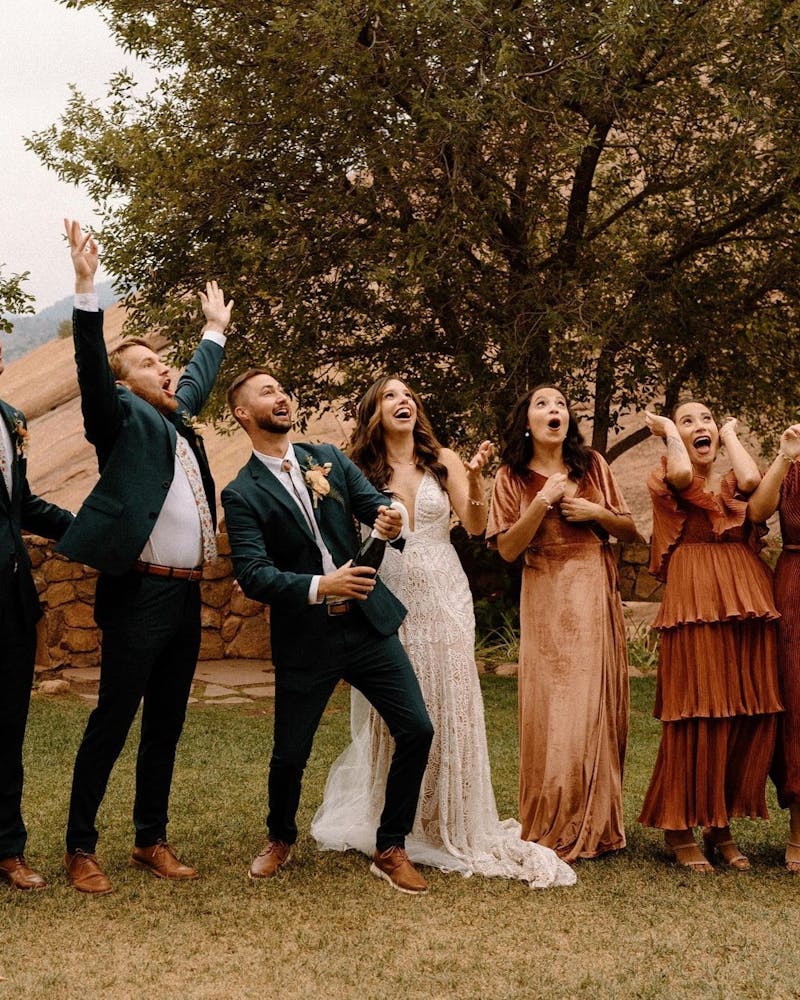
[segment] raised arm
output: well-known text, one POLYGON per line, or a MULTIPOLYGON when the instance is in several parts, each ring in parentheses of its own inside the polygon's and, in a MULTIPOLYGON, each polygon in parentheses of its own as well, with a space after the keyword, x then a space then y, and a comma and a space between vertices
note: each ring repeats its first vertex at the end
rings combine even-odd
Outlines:
POLYGON ((725 421, 719 431, 720 439, 725 446, 732 463, 734 473, 739 489, 745 493, 750 493, 757 488, 761 480, 761 474, 755 461, 745 449, 739 440, 736 432, 737 420, 732 418, 725 421))
POLYGON ((493 445, 488 441, 484 441, 469 462, 462 462, 456 453, 447 448, 440 450, 439 459, 447 470, 446 489, 453 509, 467 532, 473 536, 482 534, 487 526, 488 507, 485 484, 483 478, 483 470, 493 451, 493 445))
POLYGON ((194 417, 201 410, 214 384, 222 359, 222 352, 234 303, 232 299, 226 303, 224 293, 215 280, 206 283, 206 291, 198 293, 200 298, 205 320, 202 332, 201 348, 196 351, 178 383, 176 394, 180 407, 194 417))
POLYGON ((800 424, 795 424, 786 429, 782 434, 778 454, 762 478, 760 483, 748 501, 748 519, 753 522, 764 522, 776 511, 780 500, 781 487, 791 465, 800 455, 800 424))
POLYGON ((693 477, 693 471, 690 457, 673 421, 668 418, 645 411, 645 423, 653 435, 661 437, 665 440, 667 451, 667 463, 666 480, 668 484, 679 490, 684 489, 691 484, 693 477))

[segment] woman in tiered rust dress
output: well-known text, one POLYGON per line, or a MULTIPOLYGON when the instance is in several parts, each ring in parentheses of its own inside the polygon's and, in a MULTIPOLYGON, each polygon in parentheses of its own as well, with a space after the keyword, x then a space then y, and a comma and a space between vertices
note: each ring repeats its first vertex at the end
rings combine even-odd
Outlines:
POLYGON ((663 723, 661 745, 639 822, 664 830, 666 845, 679 863, 698 871, 713 871, 706 855, 718 852, 724 864, 741 871, 750 866, 732 839, 728 820, 733 817, 767 818, 765 788, 775 741, 778 714, 782 709, 777 680, 776 619, 770 571, 757 555, 765 528, 756 526, 746 498, 760 484, 760 472, 735 435, 735 421, 728 421, 719 431, 706 405, 691 399, 676 406, 673 420, 651 414, 645 416, 652 432, 665 438, 668 453, 647 480, 654 508, 651 571, 666 583, 665 595, 656 623, 660 638, 655 714, 663 723), (713 468, 721 439, 734 467, 721 479, 713 468), (694 841, 693 827, 704 827, 705 856, 694 841))
POLYGON ((766 520, 778 507, 783 547, 775 572, 775 601, 781 616, 778 625, 778 672, 785 713, 779 717, 776 746, 771 775, 775 783, 780 806, 790 811, 790 832, 785 854, 786 869, 795 873, 800 872, 800 463, 795 461, 800 455, 800 425, 792 425, 783 433, 778 454, 750 501, 751 516, 766 520))
POLYGON ((522 836, 554 849, 567 862, 593 857, 625 847, 622 807, 622 776, 628 728, 628 662, 616 564, 608 543, 609 535, 629 541, 638 536, 624 500, 604 459, 584 445, 564 395, 554 386, 538 386, 519 400, 509 420, 501 467, 496 478, 486 535, 505 560, 512 561, 524 554, 520 613, 521 637, 518 686, 519 692, 520 761, 519 793, 522 836))

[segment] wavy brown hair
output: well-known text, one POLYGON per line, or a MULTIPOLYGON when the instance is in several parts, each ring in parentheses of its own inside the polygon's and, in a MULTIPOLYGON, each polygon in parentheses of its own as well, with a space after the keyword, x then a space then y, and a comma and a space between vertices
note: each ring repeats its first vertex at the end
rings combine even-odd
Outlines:
POLYGON ((348 450, 349 457, 359 467, 378 490, 385 492, 392 470, 387 460, 380 406, 386 386, 392 380, 401 382, 408 390, 417 408, 416 423, 413 431, 414 445, 414 456, 417 467, 430 470, 444 490, 447 476, 447 469, 438 459, 442 447, 435 434, 420 397, 408 384, 396 376, 390 375, 377 379, 364 394, 357 407, 357 421, 348 450))
POLYGON ((577 482, 583 477, 589 467, 591 451, 584 443, 577 421, 570 407, 569 401, 559 386, 549 383, 540 383, 528 391, 517 400, 506 423, 503 448, 501 454, 501 462, 509 466, 513 472, 524 479, 528 478, 530 474, 529 463, 532 459, 534 442, 528 426, 528 411, 532 397, 540 389, 549 388, 557 390, 566 399, 569 418, 567 433, 563 445, 563 459, 569 470, 569 478, 577 482))

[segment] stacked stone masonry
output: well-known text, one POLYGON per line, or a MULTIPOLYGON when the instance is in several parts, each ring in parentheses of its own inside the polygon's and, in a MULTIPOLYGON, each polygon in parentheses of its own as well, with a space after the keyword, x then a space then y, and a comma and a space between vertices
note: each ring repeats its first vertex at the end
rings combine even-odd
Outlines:
MULTIPOLYGON (((100 636, 92 615, 97 572, 88 567, 71 562, 54 553, 52 542, 33 536, 26 538, 34 570, 34 576, 45 612, 40 628, 37 667, 40 671, 71 667, 92 667, 100 664, 100 636)), ((270 658, 268 609, 244 596, 233 580, 228 539, 223 530, 218 537, 219 557, 206 566, 201 584, 202 609, 201 614, 202 634, 200 660, 249 659, 264 661, 270 658)), ((648 572, 649 547, 641 543, 615 546, 619 562, 622 599, 636 601, 660 601, 663 588, 648 572)))
MULTIPOLYGON (((37 655, 37 671, 55 670, 64 667, 96 667, 100 661, 100 636, 93 615, 94 598, 97 572, 89 567, 69 561, 55 553, 53 542, 29 535, 26 539, 33 567, 34 577, 45 613, 40 625, 37 655)), ((270 658, 268 611, 260 603, 247 599, 234 583, 227 535, 222 531, 217 538, 219 557, 205 566, 201 587, 201 616, 202 632, 200 660, 249 659, 264 661, 270 658)))

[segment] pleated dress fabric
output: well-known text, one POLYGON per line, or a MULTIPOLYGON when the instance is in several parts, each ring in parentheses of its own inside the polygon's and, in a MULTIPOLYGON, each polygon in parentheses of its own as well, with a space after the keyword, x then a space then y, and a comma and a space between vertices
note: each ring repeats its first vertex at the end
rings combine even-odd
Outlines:
POLYGON ((777 563, 775 573, 775 591, 776 605, 782 616, 778 626, 778 669, 785 714, 780 717, 772 775, 777 791, 779 804, 784 808, 800 802, 800 464, 795 463, 788 472, 782 488, 779 511, 783 549, 777 563))
POLYGON ((747 521, 747 500, 737 489, 733 471, 724 476, 718 493, 705 492, 705 481, 697 476, 684 491, 675 491, 666 483, 666 458, 647 479, 654 512, 650 571, 666 582, 664 599, 654 625, 660 631, 659 660, 654 715, 663 722, 662 739, 639 821, 645 825, 675 831, 700 825, 724 828, 732 817, 768 818, 765 788, 774 749, 778 715, 782 710, 777 671, 777 610, 774 603, 771 571, 757 556, 765 529, 747 521))
MULTIPOLYGON (((519 802, 522 836, 552 848, 567 861, 594 857, 626 846, 622 806, 622 783, 629 717, 629 678, 624 624, 616 562, 607 541, 588 523, 569 523, 556 507, 547 513, 525 553, 520 604, 521 640, 518 676, 520 751, 519 802)), ((545 484, 546 478, 533 471, 525 481, 503 465, 496 478, 486 537, 493 546, 497 535, 515 524, 545 484)), ((593 451, 590 466, 579 485, 578 496, 597 503, 618 514, 630 513, 606 461, 593 451)))

